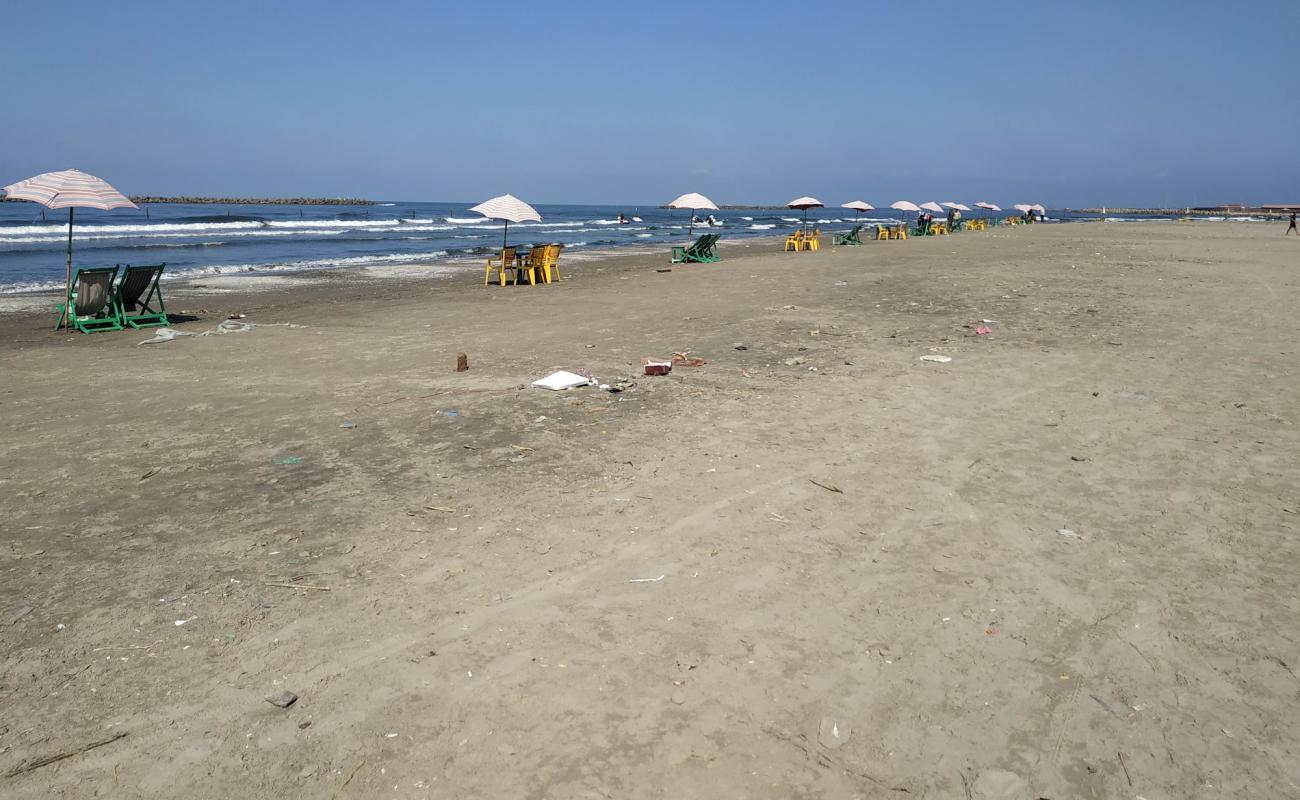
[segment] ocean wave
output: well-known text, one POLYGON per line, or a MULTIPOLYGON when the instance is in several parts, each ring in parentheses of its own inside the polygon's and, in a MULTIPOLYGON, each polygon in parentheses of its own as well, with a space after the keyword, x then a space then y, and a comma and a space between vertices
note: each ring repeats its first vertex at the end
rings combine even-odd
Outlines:
POLYGON ((170 280, 240 273, 293 272, 324 268, 337 268, 389 264, 416 263, 426 260, 448 256, 448 250, 438 250, 420 253, 393 253, 351 257, 304 260, 272 264, 238 264, 214 265, 169 271, 163 276, 170 280))
POLYGON ((774 224, 756 224, 758 223, 749 225, 749 229, 756 230, 766 230, 771 229, 777 226, 774 224))
POLYGON ((742 216, 741 219, 745 221, 753 221, 755 217, 749 216, 742 216))
POLYGON ((444 217, 443 222, 459 225, 479 224, 487 221, 487 217, 466 218, 444 217))
POLYGON ((431 218, 402 218, 398 217, 398 222, 404 224, 427 224, 435 221, 431 218))
POLYGON ((785 222, 796 223, 802 223, 804 219, 796 217, 780 217, 781 221, 785 222))
MULTIPOLYGON (((191 234, 212 231, 220 232, 242 230, 300 230, 305 231, 398 226, 398 220, 304 220, 282 221, 253 221, 245 219, 226 222, 171 223, 166 222, 139 224, 78 225, 74 227, 74 240, 79 237, 113 234, 138 234, 153 236, 169 233, 180 233, 191 234)), ((13 227, 0 227, 0 238, 23 236, 57 235, 62 231, 62 236, 66 241, 66 225, 26 225, 13 227)))
MULTIPOLYGON (((147 235, 135 234, 112 234, 80 235, 74 231, 74 242, 129 240, 136 239, 193 238, 205 236, 238 237, 313 236, 336 236, 350 231, 345 229, 331 230, 281 230, 259 229, 257 230, 228 230, 174 233, 160 233, 147 235)), ((67 236, 39 236, 7 237, 0 233, 0 247, 13 244, 53 243, 66 244, 67 236)))
POLYGON ((651 237, 655 234, 647 233, 639 233, 635 234, 636 238, 644 238, 651 237))

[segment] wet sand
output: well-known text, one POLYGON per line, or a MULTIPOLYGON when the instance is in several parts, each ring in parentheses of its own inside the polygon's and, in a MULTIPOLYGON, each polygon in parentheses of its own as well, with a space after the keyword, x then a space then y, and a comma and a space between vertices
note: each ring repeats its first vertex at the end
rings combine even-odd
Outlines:
POLYGON ((0 794, 13 797, 910 797, 1276 797, 1300 793, 1296 526, 1300 526, 1296 418, 1300 245, 1254 223, 1055 224, 786 255, 772 242, 722 243, 723 262, 667 268, 665 253, 561 264, 565 279, 549 287, 482 287, 480 274, 374 281, 353 273, 280 277, 263 292, 226 280, 168 289, 181 332, 211 331, 232 312, 263 328, 139 346, 151 333, 58 334, 51 313, 0 313, 0 400, 9 428, 0 445, 0 794), (590 388, 554 393, 523 387, 558 368, 635 384, 617 395, 590 388), (680 352, 708 360, 657 379, 638 375, 640 358, 680 352), (32 761, 107 740, 125 736, 56 763, 4 777, 32 761), (300 698, 286 709, 265 701, 287 689, 300 698))

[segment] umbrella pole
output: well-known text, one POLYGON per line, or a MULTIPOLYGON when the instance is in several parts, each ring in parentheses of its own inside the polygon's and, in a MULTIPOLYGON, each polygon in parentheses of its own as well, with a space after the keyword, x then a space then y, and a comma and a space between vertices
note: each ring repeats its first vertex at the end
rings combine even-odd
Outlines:
POLYGON ((508 220, 503 220, 504 224, 503 231, 503 237, 502 254, 504 258, 504 251, 507 245, 508 237, 508 220))
POLYGON ((695 209, 689 209, 690 219, 688 225, 688 245, 693 234, 693 224, 695 215, 694 213, 695 209))
POLYGON ((71 316, 73 312, 71 305, 71 281, 72 261, 74 208, 69 207, 68 228, 67 263, 65 289, 65 329, 71 330, 71 316))

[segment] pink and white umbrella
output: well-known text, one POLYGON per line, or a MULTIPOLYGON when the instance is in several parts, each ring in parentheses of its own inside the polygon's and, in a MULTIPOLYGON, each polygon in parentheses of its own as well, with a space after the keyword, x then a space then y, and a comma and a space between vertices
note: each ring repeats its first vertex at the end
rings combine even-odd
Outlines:
POLYGON ((945 202, 941 204, 944 207, 961 211, 967 212, 971 211, 971 208, 961 203, 949 202, 945 202))
POLYGON ((804 218, 803 225, 805 236, 807 232, 807 210, 811 208, 821 208, 825 205, 820 201, 814 198, 808 196, 804 196, 791 201, 785 205, 789 208, 804 211, 804 218))
POLYGON ((1017 204, 1013 206, 1014 209, 1023 213, 1028 213, 1034 209, 1033 205, 1025 204, 1017 204))
POLYGON ((852 209, 860 213, 874 210, 874 207, 863 201, 857 200, 842 204, 842 208, 852 209))
MULTIPOLYGON (((922 210, 917 204, 904 200, 900 200, 891 204, 890 208, 903 212, 914 212, 918 213, 922 210)), ((903 218, 904 223, 907 221, 903 218)))
MULTIPOLYGON (((38 203, 50 209, 68 209, 68 233, 65 307, 71 307, 71 289, 74 210, 79 207, 108 211, 119 208, 138 208, 132 201, 102 179, 73 169, 63 171, 46 173, 3 187, 3 195, 9 199, 22 200, 38 203)), ((70 329, 72 315, 70 310, 65 318, 70 329)))
POLYGON ((688 228, 688 240, 693 232, 693 225, 696 210, 719 210, 717 206, 708 198, 698 193, 688 193, 682 195, 667 205, 671 208, 689 209, 691 213, 691 219, 688 228))
POLYGON ((944 208, 934 201, 930 201, 925 203, 920 204, 919 209, 931 211, 935 213, 944 213, 944 208))
POLYGON ((542 221, 541 216, 533 207, 511 195, 507 194, 491 199, 473 207, 469 210, 489 218, 503 220, 504 224, 503 235, 503 250, 506 246, 509 222, 542 221))
POLYGON ((975 206, 979 208, 994 212, 1000 212, 1002 209, 995 204, 982 201, 976 203, 975 206))

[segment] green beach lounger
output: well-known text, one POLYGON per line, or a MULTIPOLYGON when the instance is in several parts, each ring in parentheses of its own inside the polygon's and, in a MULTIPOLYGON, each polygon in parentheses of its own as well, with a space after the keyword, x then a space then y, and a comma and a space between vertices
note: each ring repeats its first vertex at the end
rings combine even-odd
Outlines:
POLYGON ((91 333, 104 330, 122 330, 121 323, 114 298, 114 281, 119 268, 115 266, 111 268, 78 268, 73 277, 71 297, 71 315, 66 304, 57 304, 60 315, 56 326, 56 330, 64 324, 65 319, 70 322, 70 326, 84 333, 91 333))
POLYGON ((677 246, 673 247, 671 263, 712 263, 721 260, 715 249, 716 244, 721 236, 717 234, 703 234, 693 243, 687 247, 677 246))
POLYGON ((860 236, 860 232, 864 226, 859 224, 847 233, 841 234, 833 234, 833 245, 861 245, 860 236))
POLYGON ((125 266, 114 293, 114 303, 121 323, 136 329, 148 327, 169 325, 160 287, 160 281, 166 264, 149 266, 125 266))

